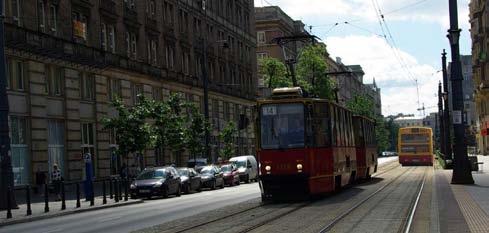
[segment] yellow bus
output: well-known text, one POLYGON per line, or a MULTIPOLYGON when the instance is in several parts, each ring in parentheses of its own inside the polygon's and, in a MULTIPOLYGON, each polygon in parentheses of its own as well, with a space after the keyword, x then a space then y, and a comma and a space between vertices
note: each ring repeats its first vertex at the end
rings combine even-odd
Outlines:
POLYGON ((399 129, 398 140, 398 148, 399 162, 403 165, 426 165, 433 166, 433 136, 432 129, 427 127, 406 127, 399 129))

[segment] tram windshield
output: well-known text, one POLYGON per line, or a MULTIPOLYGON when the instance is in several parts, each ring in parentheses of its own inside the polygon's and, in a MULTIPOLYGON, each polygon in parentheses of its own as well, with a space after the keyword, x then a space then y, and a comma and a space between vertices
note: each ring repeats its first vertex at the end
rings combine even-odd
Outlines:
POLYGON ((273 104, 263 105, 261 109, 261 149, 276 149, 299 148, 304 147, 305 143, 304 109, 304 105, 299 103, 295 103, 291 104, 273 104))

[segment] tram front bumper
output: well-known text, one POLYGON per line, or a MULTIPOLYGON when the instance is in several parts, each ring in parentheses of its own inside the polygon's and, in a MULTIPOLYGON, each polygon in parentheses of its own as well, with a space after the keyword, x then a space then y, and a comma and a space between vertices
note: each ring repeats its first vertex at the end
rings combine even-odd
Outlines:
POLYGON ((277 198, 284 198, 298 196, 304 196, 309 194, 309 176, 306 174, 296 174, 292 175, 264 175, 260 176, 260 186, 263 196, 277 198))

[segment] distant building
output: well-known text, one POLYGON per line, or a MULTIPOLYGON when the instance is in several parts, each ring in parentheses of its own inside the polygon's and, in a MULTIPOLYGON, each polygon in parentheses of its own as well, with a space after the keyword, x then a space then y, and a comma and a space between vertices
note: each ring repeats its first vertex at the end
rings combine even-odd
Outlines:
POLYGON ((408 117, 404 117, 402 118, 398 118, 394 120, 394 122, 402 128, 403 127, 423 126, 424 126, 423 121, 424 123, 424 119, 422 118, 408 117))
POLYGON ((373 100, 374 108, 374 112, 377 116, 381 116, 382 115, 381 96, 381 90, 377 85, 374 77, 373 83, 371 84, 364 84, 364 92, 367 96, 373 100))

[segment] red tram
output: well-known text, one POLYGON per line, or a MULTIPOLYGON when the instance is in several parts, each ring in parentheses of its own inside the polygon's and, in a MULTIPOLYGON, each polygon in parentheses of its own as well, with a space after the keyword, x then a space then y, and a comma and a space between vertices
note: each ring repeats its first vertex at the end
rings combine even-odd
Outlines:
POLYGON ((323 99, 303 97, 301 88, 280 88, 274 90, 271 98, 259 100, 257 104, 258 110, 257 127, 258 145, 257 154, 260 165, 260 185, 263 201, 285 198, 289 198, 293 196, 306 197, 331 192, 351 183, 358 178, 367 177, 376 171, 377 159, 376 153, 371 154, 375 147, 373 122, 361 117, 354 117, 350 111, 336 104, 323 99), (355 138, 364 143, 355 144, 355 138))

